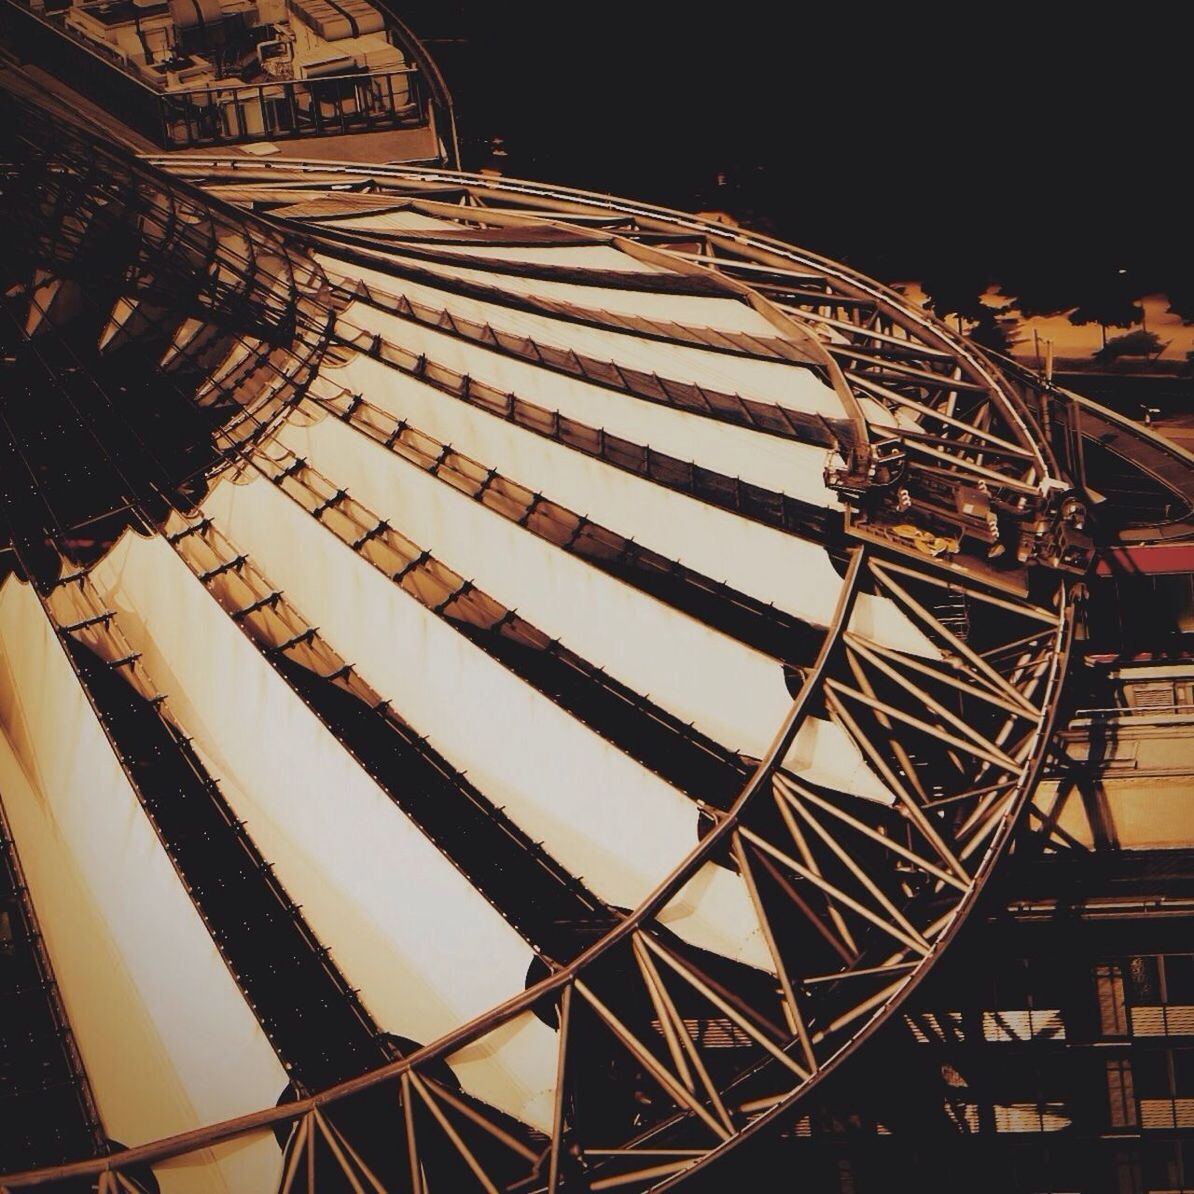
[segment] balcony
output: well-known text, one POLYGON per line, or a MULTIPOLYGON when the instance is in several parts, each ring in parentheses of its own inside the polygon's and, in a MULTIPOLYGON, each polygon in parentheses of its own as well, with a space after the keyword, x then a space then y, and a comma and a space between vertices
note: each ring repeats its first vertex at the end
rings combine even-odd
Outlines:
POLYGON ((325 77, 317 79, 273 81, 256 85, 218 86, 159 95, 150 93, 159 106, 162 144, 171 149, 230 144, 246 141, 326 134, 339 134, 419 127, 428 123, 419 70, 412 67, 388 72, 325 77))

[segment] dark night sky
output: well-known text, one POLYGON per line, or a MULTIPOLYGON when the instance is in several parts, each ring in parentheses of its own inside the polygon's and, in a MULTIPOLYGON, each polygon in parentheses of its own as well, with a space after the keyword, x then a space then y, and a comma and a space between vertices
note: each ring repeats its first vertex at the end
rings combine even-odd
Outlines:
POLYGON ((593 5, 405 0, 400 7, 440 60, 455 94, 468 165, 477 166, 483 139, 500 134, 509 152, 503 171, 692 208, 721 208, 754 226, 850 262, 885 279, 938 276, 963 289, 996 280, 1045 306, 1068 306, 1099 290, 1167 291, 1194 315, 1189 182, 1193 112, 1188 30, 1168 25, 1160 10, 1125 5, 1102 17, 1094 6, 1063 16, 1003 13, 995 6, 956 6, 952 17, 869 12, 862 6, 782 6, 749 0, 724 5, 715 21, 703 5, 619 0, 593 5))

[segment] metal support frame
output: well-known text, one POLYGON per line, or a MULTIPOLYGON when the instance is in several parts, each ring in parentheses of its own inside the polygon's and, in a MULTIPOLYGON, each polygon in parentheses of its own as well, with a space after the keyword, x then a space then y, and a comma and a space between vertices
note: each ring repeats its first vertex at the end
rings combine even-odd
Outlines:
MULTIPOLYGON (((990 749, 958 781, 959 802, 921 815, 924 830, 915 849, 893 837, 890 826, 900 815, 880 805, 876 822, 864 802, 810 789, 784 775, 781 762, 808 708, 820 693, 832 693, 858 637, 843 632, 853 598, 866 576, 879 577, 885 567, 858 547, 841 599, 836 624, 767 757, 728 814, 646 902, 575 960, 492 1012, 408 1057, 305 1100, 99 1161, 8 1177, 4 1185, 13 1191, 64 1178, 156 1161, 275 1124, 299 1121, 299 1137, 311 1141, 316 1115, 354 1093, 398 1078, 412 1174, 423 1164, 409 1108, 421 1105, 431 1113, 486 1189, 496 1189, 467 1140, 467 1131, 508 1132, 493 1122, 453 1127, 425 1072, 428 1065, 506 1025, 546 997, 559 1000, 561 1035, 556 1127, 549 1145, 543 1190, 559 1187, 563 1151, 592 1177, 641 1189, 660 1180, 667 1187, 785 1109, 818 1078, 852 1052, 928 969, 953 934, 993 865, 1031 786, 1041 751, 1026 751, 1021 764, 1002 750, 990 749), (836 973, 813 972, 784 950, 787 896, 778 888, 755 896, 761 929, 772 938, 782 993, 777 1000, 789 1037, 775 1040, 717 990, 698 963, 679 954, 657 919, 697 867, 724 840, 752 876, 765 875, 764 856, 797 891, 802 884, 819 892, 851 926, 858 948, 836 973), (568 1097, 572 992, 604 1023, 616 1047, 657 1081, 672 1103, 638 1140, 587 1142, 568 1097), (662 974, 665 968, 690 1000, 699 998, 730 1020, 750 1041, 731 1076, 713 1079, 709 1061, 689 1034, 662 974), (611 957, 626 953, 659 1026, 657 1040, 646 1037, 608 1002, 626 993, 602 994, 611 957), (919 896, 897 908, 890 891, 858 861, 859 841, 886 851, 920 875, 919 896), (985 804, 980 820, 993 825, 984 850, 956 875, 957 842, 947 840, 952 828, 965 827, 967 838, 978 831, 964 815, 994 785, 1001 798, 985 804), (769 795, 806 825, 802 846, 782 846, 785 823, 766 816, 769 795), (627 1166, 672 1147, 687 1151, 664 1164, 627 1166), (744 1109, 756 1104, 765 1086, 770 1109, 760 1116, 744 1109), (797 860, 792 850, 819 857, 818 871, 797 860), (835 861, 840 865, 832 883, 817 873, 835 861), (941 901, 952 891, 950 910, 942 914, 941 901), (995 785, 991 770, 1004 771, 995 785)), ((1018 738, 1038 744, 1049 731, 1068 643, 1069 610, 1059 589, 1046 678, 1027 699, 1017 688, 1018 738)), ((865 702, 846 728, 879 760, 891 749, 865 702)), ((981 670, 957 662, 948 691, 963 683, 974 706, 989 706, 994 682, 981 670)), ((1039 624, 1044 611, 1034 606, 1018 614, 987 604, 1009 639, 1021 637, 1025 619, 1039 624)), ((932 587, 939 582, 932 572, 905 568, 907 586, 932 587)), ((949 720, 936 721, 936 700, 925 706, 925 728, 940 734, 949 720)), ((510 1140, 526 1163, 539 1156, 526 1141, 510 1140)), ((948 632, 925 622, 938 642, 948 643, 948 632)), ((353 1159, 343 1150, 345 1173, 357 1173, 353 1159)), ((872 683, 892 682, 876 667, 872 683)), ((294 1181, 293 1147, 288 1172, 294 1181)))
MULTIPOLYGON (((0 1178, 11 1191, 77 1178, 97 1178, 101 1189, 131 1189, 134 1169, 292 1123, 280 1190, 312 1190, 321 1165, 330 1165, 357 1194, 383 1188, 335 1122, 337 1107, 364 1090, 396 1086, 392 1140, 403 1152, 412 1191, 437 1190, 437 1158, 450 1154, 486 1191, 561 1192, 580 1174, 591 1189, 670 1189, 782 1115, 888 1019, 950 944, 999 858, 1037 777, 1055 714, 1071 633, 1070 596, 1060 577, 1039 601, 976 566, 916 557, 881 538, 854 544, 832 624, 804 673, 798 694, 765 756, 701 841, 637 908, 619 917, 600 938, 494 1009, 394 1062, 308 1097, 107 1157, 0 1178), (439 1083, 435 1067, 546 1007, 555 1008, 558 1028, 557 1078, 551 1134, 524 1131, 439 1083), (766 992, 736 971, 731 981, 667 929, 667 915, 697 871, 715 860, 739 870, 773 967, 766 992), (789 749, 812 710, 827 711, 892 793, 891 805, 813 786, 784 770, 789 749), (861 592, 882 592, 937 650, 928 660, 883 647, 847 626, 861 592), (582 1097, 595 1081, 594 1047, 630 1078, 606 1093, 623 1126, 603 1128, 582 1097), (734 1047, 718 1053, 691 1025, 714 1016, 732 1027, 734 1047), (942 594, 962 595, 970 627, 960 634, 933 611, 942 594), (620 1107, 639 1081, 651 1087, 634 1106, 620 1107)), ((685 231, 697 236, 703 251, 687 253, 688 278, 721 277, 711 288, 741 298, 741 279, 770 286, 780 328, 794 319, 843 363, 841 377, 881 400, 934 421, 931 439, 905 439, 908 453, 931 456, 960 482, 996 481, 1014 493, 1057 480, 1051 459, 1034 444, 1034 423, 984 358, 885 291, 819 259, 691 218, 590 196, 432 171, 370 167, 382 186, 411 189, 464 186, 470 219, 527 209, 565 224, 570 217, 617 211, 630 222, 618 237, 685 231)), ((266 582, 251 585, 252 563, 212 549, 214 528, 175 517, 162 529, 251 636, 268 629, 277 651, 310 650, 315 673, 351 690, 360 681, 266 582)), ((301 175, 305 166, 188 159, 171 167, 204 181, 301 175)), ((247 416, 225 440, 231 462, 294 404, 288 400, 247 416)), ((423 358, 402 362, 415 375, 473 402, 484 389, 423 358)), ((372 516, 352 525, 351 540, 362 554, 380 549, 394 532, 372 516)), ((555 412, 537 412, 528 424, 558 438, 570 431, 555 412)), ((647 474, 667 485, 666 457, 643 448, 647 474)), ((330 525, 350 500, 325 496, 313 506, 330 525)), ((295 330, 311 331, 315 313, 291 294, 295 330)), ((452 466, 453 456, 444 445, 429 457, 436 473, 452 466)), ((266 225, 238 213, 250 240, 266 225)), ((478 482, 478 500, 494 486, 492 471, 478 482)), ((407 442, 404 428, 389 437, 391 450, 407 442)), ((279 475, 301 484, 303 465, 279 475)), ((361 168, 319 166, 348 177, 361 168)), ((512 413, 516 399, 493 395, 512 413)))

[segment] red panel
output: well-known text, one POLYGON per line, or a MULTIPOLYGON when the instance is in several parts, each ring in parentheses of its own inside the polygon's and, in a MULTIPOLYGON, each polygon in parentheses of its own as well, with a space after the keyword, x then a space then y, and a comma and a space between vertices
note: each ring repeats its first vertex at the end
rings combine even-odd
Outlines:
POLYGON ((1194 573, 1194 544, 1162 544, 1131 547, 1113 548, 1103 554, 1096 567, 1096 574, 1105 576, 1119 574, 1153 575, 1187 573, 1194 573))

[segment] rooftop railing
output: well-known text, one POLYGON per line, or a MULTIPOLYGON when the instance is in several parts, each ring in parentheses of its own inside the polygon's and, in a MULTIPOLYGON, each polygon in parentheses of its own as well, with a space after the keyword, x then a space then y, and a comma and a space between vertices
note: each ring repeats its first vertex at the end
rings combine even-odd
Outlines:
POLYGON ((415 127, 429 123, 419 70, 410 67, 381 73, 365 73, 310 79, 271 80, 253 84, 218 85, 181 92, 153 93, 161 114, 161 142, 168 148, 217 145, 242 141, 415 127))

